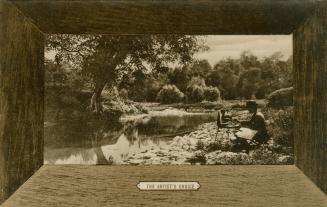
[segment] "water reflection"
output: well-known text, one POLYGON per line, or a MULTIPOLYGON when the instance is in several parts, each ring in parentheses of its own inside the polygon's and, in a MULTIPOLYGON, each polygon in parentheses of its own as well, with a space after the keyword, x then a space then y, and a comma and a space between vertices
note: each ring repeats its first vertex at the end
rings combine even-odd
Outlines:
POLYGON ((174 136, 183 134, 192 131, 200 124, 213 121, 215 120, 215 114, 211 113, 199 113, 189 114, 179 115, 159 115, 153 114, 149 116, 127 121, 122 121, 118 123, 109 123, 110 128, 99 125, 95 128, 93 124, 78 123, 72 122, 58 123, 45 127, 45 164, 122 164, 129 156, 146 151, 150 149, 163 147, 171 142, 174 136))

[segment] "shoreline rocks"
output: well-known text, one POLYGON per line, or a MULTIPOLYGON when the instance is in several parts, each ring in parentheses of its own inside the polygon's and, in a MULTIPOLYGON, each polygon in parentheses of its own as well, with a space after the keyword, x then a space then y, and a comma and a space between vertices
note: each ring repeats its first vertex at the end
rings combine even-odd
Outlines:
POLYGON ((293 156, 274 153, 268 150, 269 146, 262 146, 257 150, 252 151, 248 154, 244 152, 233 152, 229 151, 231 144, 230 138, 233 136, 233 129, 222 129, 217 133, 216 123, 213 122, 200 125, 197 130, 183 136, 177 136, 165 147, 152 148, 139 154, 130 157, 122 164, 133 165, 182 165, 197 164, 218 165, 267 164, 293 164, 293 156))

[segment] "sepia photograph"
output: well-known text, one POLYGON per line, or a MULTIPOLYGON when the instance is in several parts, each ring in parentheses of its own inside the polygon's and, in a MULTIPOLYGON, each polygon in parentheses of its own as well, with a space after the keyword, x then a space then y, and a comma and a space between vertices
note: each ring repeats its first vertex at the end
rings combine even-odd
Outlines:
POLYGON ((0 207, 70 207, 74 206, 91 207, 144 207, 188 206, 257 207, 327 207, 327 0, 107 0, 0 0, 0 207))
POLYGON ((48 35, 45 57, 45 141, 44 164, 173 165, 196 164, 225 165, 242 164, 294 164, 293 145, 293 84, 292 61, 292 35, 222 36, 218 35, 198 36, 182 35, 102 36, 48 35))

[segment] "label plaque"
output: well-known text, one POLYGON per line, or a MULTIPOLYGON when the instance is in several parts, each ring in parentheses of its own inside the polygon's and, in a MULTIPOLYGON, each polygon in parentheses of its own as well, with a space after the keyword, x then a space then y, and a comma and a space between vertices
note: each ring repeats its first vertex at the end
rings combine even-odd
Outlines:
POLYGON ((137 186, 140 190, 149 191, 193 191, 199 190, 200 186, 199 182, 190 181, 174 182, 168 182, 154 181, 148 182, 150 181, 140 181, 137 185, 137 186))

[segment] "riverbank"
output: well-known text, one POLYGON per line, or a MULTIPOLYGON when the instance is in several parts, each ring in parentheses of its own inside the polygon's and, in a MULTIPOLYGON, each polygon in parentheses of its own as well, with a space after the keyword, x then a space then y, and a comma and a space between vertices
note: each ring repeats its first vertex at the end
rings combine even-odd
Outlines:
MULTIPOLYGON (((280 137, 276 134, 273 134, 268 144, 259 146, 248 153, 242 152, 232 152, 231 148, 233 144, 231 140, 234 138, 235 129, 220 129, 218 133, 215 122, 208 123, 202 124, 194 131, 183 136, 176 136, 170 143, 165 146, 157 147, 153 147, 140 153, 131 155, 122 163, 129 165, 154 165, 158 164, 163 165, 173 165, 204 164, 213 165, 232 164, 236 165, 261 164, 293 164, 294 160, 291 150, 285 146, 282 146, 279 142, 280 137)), ((272 133, 277 130, 278 124, 277 124, 281 111, 269 109, 264 112, 272 115, 276 115, 267 120, 268 130, 272 133)), ((247 116, 242 112, 238 112, 237 116, 247 116)), ((282 135, 286 136, 286 131, 281 131, 282 135)))
MULTIPOLYGON (((105 99, 103 101, 104 112, 96 115, 87 109, 90 94, 84 93, 77 93, 70 91, 62 91, 58 94, 53 91, 47 94, 45 124, 45 140, 46 154, 50 160, 74 160, 76 156, 83 158, 85 154, 83 150, 78 151, 74 149, 88 149, 101 147, 107 158, 113 156, 119 160, 113 164, 121 164, 120 160, 123 159, 122 164, 139 165, 146 165, 161 164, 165 165, 196 164, 293 164, 293 158, 292 151, 293 147, 292 134, 293 112, 292 107, 280 109, 275 109, 265 106, 265 100, 258 100, 260 109, 267 118, 267 127, 272 137, 271 141, 268 145, 259 147, 247 153, 231 151, 233 132, 223 128, 216 136, 216 126, 214 122, 216 118, 216 110, 223 108, 229 108, 234 117, 240 120, 248 119, 248 114, 244 109, 245 101, 236 100, 212 102, 204 102, 193 104, 169 104, 165 105, 157 103, 140 103, 120 100, 112 101, 105 99), (72 151, 71 155, 63 155, 61 149, 68 148, 72 151)), ((92 163, 96 163, 97 154, 92 154, 92 163)))

